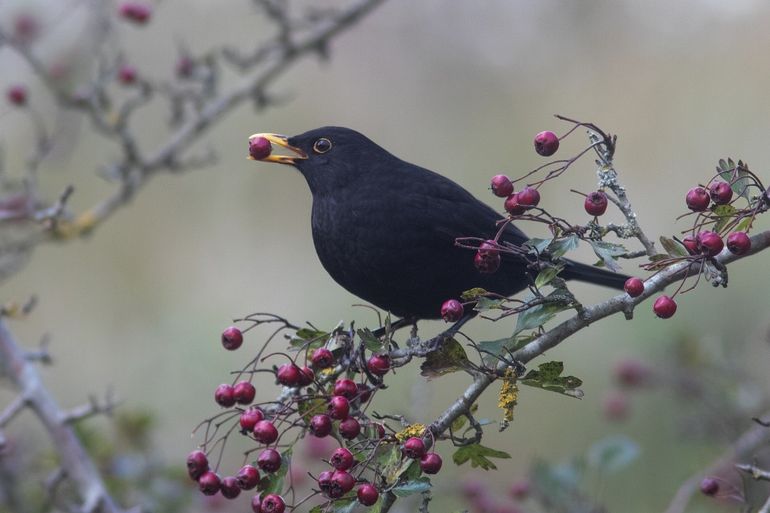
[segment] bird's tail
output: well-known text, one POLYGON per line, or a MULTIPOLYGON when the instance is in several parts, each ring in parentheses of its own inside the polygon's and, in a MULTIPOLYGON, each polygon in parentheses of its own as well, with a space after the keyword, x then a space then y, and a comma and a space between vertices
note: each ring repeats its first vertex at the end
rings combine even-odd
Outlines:
POLYGON ((566 268, 560 273, 560 277, 569 280, 575 280, 592 283, 599 285, 617 289, 622 289, 629 276, 622 274, 613 272, 593 266, 588 265, 576 262, 570 260, 566 260, 567 264, 566 268))

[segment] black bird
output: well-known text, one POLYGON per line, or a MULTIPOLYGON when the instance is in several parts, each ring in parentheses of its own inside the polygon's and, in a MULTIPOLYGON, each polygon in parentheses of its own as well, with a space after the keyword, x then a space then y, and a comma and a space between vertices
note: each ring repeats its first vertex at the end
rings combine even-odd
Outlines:
MULTIPOLYGON (((455 247, 455 239, 459 237, 493 238, 501 215, 480 201, 458 184, 434 172, 401 160, 356 131, 340 127, 323 127, 292 137, 273 134, 256 134, 250 137, 250 142, 260 137, 291 151, 293 155, 270 154, 259 160, 292 165, 305 177, 312 194, 312 232, 314 244, 321 263, 334 280, 356 296, 396 315, 410 319, 439 319, 442 302, 457 297, 464 291, 476 287, 507 296, 525 289, 529 283, 526 263, 517 257, 506 255, 499 270, 493 274, 482 274, 473 266, 474 251, 455 247)), ((565 259, 566 267, 559 276, 620 289, 628 277, 565 259)), ((529 239, 523 232, 509 223, 500 240, 520 245, 529 239)))

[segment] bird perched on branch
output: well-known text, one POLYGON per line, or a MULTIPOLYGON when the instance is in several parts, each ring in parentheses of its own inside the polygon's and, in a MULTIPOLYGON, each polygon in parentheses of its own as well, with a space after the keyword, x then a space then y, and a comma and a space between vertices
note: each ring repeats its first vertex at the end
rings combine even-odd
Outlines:
MULTIPOLYGON (((527 262, 520 256, 504 255, 499 270, 493 274, 481 274, 474 265, 474 252, 454 245, 458 237, 494 238, 501 215, 453 181, 434 172, 401 160, 356 131, 340 127, 323 127, 292 137, 266 133, 250 136, 250 154, 256 160, 292 165, 305 177, 312 194, 312 237, 321 263, 334 280, 356 296, 396 315, 410 319, 439 319, 442 302, 459 297, 463 291, 478 287, 507 297, 526 288, 531 281, 527 262), (272 154, 272 144, 290 151, 290 155, 272 154)), ((560 277, 621 289, 628 277, 562 258, 565 265, 560 277)), ((519 246, 529 239, 527 235, 509 223, 498 240, 519 246)))

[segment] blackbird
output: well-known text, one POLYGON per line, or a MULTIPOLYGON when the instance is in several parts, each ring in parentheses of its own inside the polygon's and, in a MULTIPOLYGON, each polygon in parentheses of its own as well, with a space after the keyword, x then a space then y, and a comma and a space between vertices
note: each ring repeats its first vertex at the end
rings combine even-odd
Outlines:
MULTIPOLYGON (((341 127, 323 127, 292 137, 273 134, 256 134, 250 137, 250 143, 261 137, 292 152, 290 156, 270 153, 270 146, 262 140, 267 150, 256 158, 262 161, 294 165, 306 179, 312 194, 312 237, 321 263, 334 280, 356 296, 396 315, 410 319, 439 319, 442 303, 448 299, 459 298, 462 292, 478 286, 506 297, 525 289, 531 281, 526 262, 520 257, 506 254, 498 271, 493 274, 481 274, 474 265, 474 251, 457 247, 454 240, 459 237, 493 238, 498 229, 495 223, 503 217, 452 180, 426 169, 399 159, 357 131, 341 127)), ((620 289, 624 287, 626 276, 568 260, 561 259, 566 266, 559 276, 620 289)), ((499 240, 517 245, 523 244, 529 238, 515 226, 508 224, 499 240)))

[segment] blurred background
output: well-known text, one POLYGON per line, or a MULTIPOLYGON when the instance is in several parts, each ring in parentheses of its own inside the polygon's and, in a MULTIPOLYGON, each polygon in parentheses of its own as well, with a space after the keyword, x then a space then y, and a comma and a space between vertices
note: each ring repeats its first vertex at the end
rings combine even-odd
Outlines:
MULTIPOLYGON (((161 174, 87 239, 39 246, 22 270, 3 282, 2 301, 23 301, 34 293, 40 302, 30 317, 11 326, 29 347, 49 333, 56 364, 43 370, 46 382, 63 406, 73 406, 112 387, 125 410, 151 417, 150 442, 158 462, 183 468, 185 455, 198 443, 189 436, 196 423, 217 412, 212 390, 249 359, 267 333, 250 332, 240 352, 223 351, 218 337, 234 318, 265 310, 328 330, 341 321, 373 325, 376 317, 330 279, 316 258, 310 235, 311 196, 300 174, 291 168, 246 161, 246 139, 254 131, 295 134, 326 124, 356 128, 403 159, 443 173, 502 211, 502 204, 488 190, 489 177, 502 172, 516 177, 545 162, 532 150, 532 137, 541 130, 566 131, 553 113, 590 121, 619 137, 616 165, 643 227, 651 237, 678 234, 688 223, 674 219, 685 211, 684 194, 691 186, 708 181, 719 158, 742 158, 763 178, 770 162, 770 70, 766 50, 770 45, 770 4, 756 0, 620 1, 570 2, 389 0, 330 43, 328 59, 305 58, 288 69, 270 88, 283 102, 260 112, 247 102, 220 120, 192 148, 214 148, 218 159, 210 166, 176 175, 161 174)), ((762 255, 732 265, 728 289, 713 289, 706 284, 680 298, 678 315, 667 321, 656 319, 646 303, 629 322, 617 316, 588 328, 537 361, 563 360, 568 373, 584 379, 583 401, 523 387, 513 424, 501 434, 491 425, 484 444, 511 453, 496 472, 481 473, 452 465, 450 447, 440 448, 446 467, 436 480, 435 511, 458 511, 470 507, 457 492, 456 480, 482 479, 490 497, 504 505, 512 481, 525 477, 534 458, 555 464, 572 460, 609 435, 622 434, 639 446, 639 456, 618 472, 587 476, 585 492, 609 511, 663 511, 682 482, 716 458, 765 406, 769 388, 766 257, 762 255), (622 391, 613 376, 621 359, 647 364, 656 378, 643 391, 622 391), (682 398, 673 384, 690 369, 708 370, 702 388, 712 395, 682 398), (713 420, 727 406, 736 413, 736 424, 713 420)), ((115 37, 142 78, 171 81, 181 44, 193 55, 223 46, 253 48, 275 30, 251 1, 164 0, 156 2, 150 24, 115 23, 115 37)), ((108 195, 116 187, 96 176, 98 169, 118 157, 120 148, 96 134, 81 114, 56 109, 49 94, 23 60, 7 49, 0 50, 0 91, 20 82, 28 85, 30 100, 55 135, 55 147, 40 169, 42 192, 50 199, 74 184, 70 206, 78 212, 108 195)), ((39 20, 40 58, 68 69, 60 85, 74 91, 92 67, 90 3, 70 0, 7 0, 0 5, 0 25, 9 31, 21 14, 39 20)), ((413 363, 375 406, 427 424, 468 384, 468 376, 456 374, 426 383, 413 363)), ((582 198, 568 191, 572 188, 587 192, 596 188, 593 163, 588 158, 542 189, 542 206, 558 216, 583 222, 582 198)), ((7 172, 22 169, 34 146, 34 128, 19 108, 0 106, 0 133, 7 172)), ((132 122, 142 149, 149 154, 168 138, 167 112, 161 102, 147 106, 132 122)), ((174 492, 187 511, 245 511, 248 493, 231 505, 202 500, 192 486, 174 492)), ((20 448, 46 439, 29 413, 7 429, 20 448)), ((509 335, 514 323, 476 321, 464 330, 477 341, 509 335)), ((573 290, 586 305, 610 297, 608 290, 576 284, 573 290)), ((490 391, 480 405, 479 416, 499 420, 495 392, 490 391)), ((586 141, 579 132, 563 143, 560 156, 577 152, 586 141)), ((708 511, 722 506, 698 495, 687 511, 708 511)), ((101 417, 87 423, 109 440, 113 424, 101 417)), ((257 397, 272 398, 278 389, 261 379, 257 397)), ((296 2, 296 7, 345 6, 344 1, 296 2)), ((444 325, 425 321, 420 332, 427 336, 444 325)), ((235 75, 223 73, 222 91, 237 84, 235 75)), ((532 236, 545 235, 541 226, 523 226, 532 236)), ((595 262, 592 252, 581 250, 577 258, 595 262)), ((624 272, 645 275, 626 261, 624 272)), ((611 206, 607 219, 623 222, 611 206)), ((413 511, 406 501, 399 511, 413 511)))

